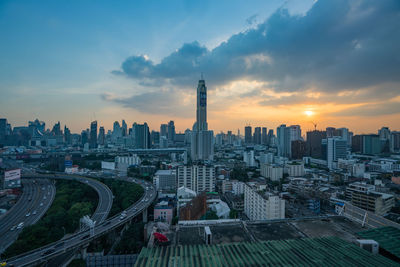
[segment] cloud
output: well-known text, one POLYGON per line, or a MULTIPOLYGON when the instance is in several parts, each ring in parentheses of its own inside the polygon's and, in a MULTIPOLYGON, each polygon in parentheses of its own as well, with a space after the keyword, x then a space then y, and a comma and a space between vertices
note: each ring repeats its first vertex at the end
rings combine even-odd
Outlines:
POLYGON ((276 90, 300 90, 312 85, 328 90, 336 90, 358 88, 369 86, 385 81, 400 81, 400 60, 397 51, 400 46, 400 22, 399 18, 400 2, 396 0, 368 1, 336 0, 338 1, 320 0, 303 16, 289 14, 287 9, 279 9, 269 18, 255 28, 234 35, 211 51, 197 42, 184 44, 181 48, 162 59, 160 63, 156 63, 142 56, 133 56, 124 61, 120 73, 135 79, 157 82, 161 80, 182 87, 193 85, 193 80, 198 78, 201 72, 205 72, 208 81, 215 86, 224 84, 233 80, 246 79, 274 82, 276 90))
MULTIPOLYGON (((398 51, 400 44, 400 1, 396 0, 375 1, 371 0, 319 0, 304 15, 291 15, 286 8, 279 9, 265 21, 245 31, 233 35, 227 40, 211 50, 196 41, 183 44, 181 48, 166 56, 159 62, 155 62, 143 55, 129 57, 123 62, 120 70, 113 71, 114 74, 131 78, 141 86, 151 88, 159 87, 160 92, 147 92, 128 97, 109 100, 149 113, 162 112, 176 113, 175 109, 181 104, 177 100, 183 92, 193 92, 200 74, 204 72, 210 91, 216 88, 224 88, 237 81, 249 81, 267 85, 275 94, 267 94, 264 88, 245 88, 240 92, 234 91, 235 96, 230 96, 229 101, 256 98, 259 106, 286 105, 301 103, 332 103, 365 104, 370 101, 371 106, 359 107, 354 114, 369 114, 376 112, 373 108, 375 104, 377 114, 387 114, 396 112, 395 106, 384 107, 377 104, 396 96, 400 87, 400 55, 398 51), (167 87, 175 90, 165 91, 167 87), (281 93, 288 95, 277 95, 281 93)), ((248 21, 253 23, 257 16, 251 16, 248 21)))

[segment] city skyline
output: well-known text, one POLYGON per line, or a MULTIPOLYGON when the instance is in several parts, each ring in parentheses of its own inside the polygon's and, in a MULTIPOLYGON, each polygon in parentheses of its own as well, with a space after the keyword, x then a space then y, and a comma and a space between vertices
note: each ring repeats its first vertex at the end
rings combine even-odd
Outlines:
POLYGON ((396 15, 399 9, 395 0, 378 2, 322 1, 296 3, 292 1, 260 1, 244 7, 238 2, 202 3, 176 2, 172 4, 142 4, 134 5, 124 2, 119 6, 111 6, 105 3, 95 5, 61 2, 45 6, 26 1, 17 3, 10 1, 1 3, 0 26, 4 31, 4 41, 0 45, 3 60, 0 64, 1 116, 6 118, 15 126, 25 125, 29 120, 41 119, 51 126, 59 120, 74 132, 86 129, 94 119, 107 129, 111 129, 114 121, 124 119, 130 124, 147 122, 151 129, 157 129, 161 123, 174 119, 178 133, 191 128, 195 116, 196 84, 202 72, 207 81, 210 100, 208 107, 208 125, 214 132, 243 130, 245 125, 262 126, 275 129, 281 124, 299 124, 304 131, 314 129, 313 122, 321 129, 331 126, 351 128, 354 133, 372 133, 384 125, 396 130, 400 116, 399 73, 396 49, 400 44, 396 15), (72 24, 68 18, 77 11, 72 24), (196 20, 200 13, 203 18, 201 24, 196 20), (93 15, 90 21, 86 15, 89 10, 93 15), (150 18, 141 15, 150 12, 150 18))

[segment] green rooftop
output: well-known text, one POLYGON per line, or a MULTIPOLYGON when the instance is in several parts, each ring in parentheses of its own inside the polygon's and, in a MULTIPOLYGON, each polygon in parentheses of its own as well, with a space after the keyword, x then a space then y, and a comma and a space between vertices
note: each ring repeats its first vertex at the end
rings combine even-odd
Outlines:
POLYGON ((190 267, 205 266, 275 266, 378 266, 400 266, 400 265, 380 255, 374 255, 354 245, 336 237, 324 237, 322 238, 312 238, 280 240, 261 242, 253 242, 233 243, 214 245, 197 245, 175 246, 151 248, 143 248, 135 264, 136 267, 149 267, 166 266, 175 267, 186 266, 190 267))
POLYGON ((379 243, 379 247, 394 255, 399 258, 400 258, 400 229, 390 226, 386 227, 382 227, 378 228, 357 233, 357 235, 363 238, 364 239, 372 239, 378 242, 379 243))

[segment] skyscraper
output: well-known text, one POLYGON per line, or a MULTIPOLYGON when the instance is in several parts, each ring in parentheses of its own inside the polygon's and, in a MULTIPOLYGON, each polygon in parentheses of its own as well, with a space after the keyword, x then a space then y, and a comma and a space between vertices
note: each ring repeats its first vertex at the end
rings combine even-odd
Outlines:
POLYGON ((334 167, 333 163, 337 161, 340 158, 344 159, 345 157, 346 159, 346 151, 347 141, 344 139, 340 137, 334 136, 336 137, 332 137, 325 139, 322 140, 322 144, 327 146, 326 147, 326 159, 328 164, 328 168, 331 169, 334 167))
POLYGON ((253 140, 254 143, 257 144, 261 144, 261 127, 255 127, 254 135, 253 140))
POLYGON ((268 145, 269 143, 267 131, 267 128, 266 127, 262 127, 262 131, 261 142, 263 145, 268 145))
POLYGON ((191 148, 191 155, 193 161, 204 160, 212 160, 214 152, 213 141, 213 131, 208 131, 207 116, 207 88, 203 79, 201 79, 198 84, 197 91, 197 100, 196 121, 193 126, 191 148))
POLYGON ((175 128, 174 121, 171 120, 168 124, 168 140, 170 144, 173 144, 175 140, 175 128))
POLYGON ((149 128, 146 122, 144 124, 140 124, 134 123, 132 127, 132 130, 134 138, 135 148, 142 149, 146 149, 150 148, 151 144, 151 140, 150 135, 149 128))
POLYGON ((90 127, 90 146, 88 147, 92 148, 90 149, 97 148, 97 121, 92 121, 90 127))
POLYGON ((248 144, 252 143, 252 127, 250 126, 246 126, 245 129, 245 143, 248 144))
POLYGON ((322 139, 326 138, 327 136, 325 131, 321 131, 316 130, 307 132, 307 136, 306 145, 307 153, 310 157, 314 158, 318 158, 320 159, 323 157, 322 152, 322 144, 321 146, 322 139))
POLYGON ((291 157, 291 127, 287 127, 285 126, 287 125, 283 124, 277 128, 277 135, 278 155, 281 156, 289 158, 291 157))
POLYGON ((105 130, 103 126, 102 125, 99 129, 98 142, 99 145, 105 145, 105 130))

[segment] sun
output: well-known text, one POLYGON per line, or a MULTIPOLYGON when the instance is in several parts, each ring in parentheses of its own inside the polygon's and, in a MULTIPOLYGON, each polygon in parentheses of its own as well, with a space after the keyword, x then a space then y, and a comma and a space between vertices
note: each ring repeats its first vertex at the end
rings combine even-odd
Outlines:
POLYGON ((306 116, 310 116, 314 115, 314 112, 310 110, 308 110, 304 111, 304 112, 306 116))

